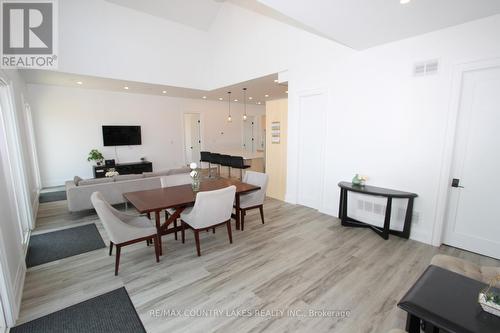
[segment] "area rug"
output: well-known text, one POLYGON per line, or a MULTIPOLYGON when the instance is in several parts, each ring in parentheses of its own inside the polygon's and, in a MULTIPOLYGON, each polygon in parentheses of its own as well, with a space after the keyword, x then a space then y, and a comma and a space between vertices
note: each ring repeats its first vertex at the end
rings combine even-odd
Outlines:
POLYGON ((123 287, 107 293, 77 304, 34 320, 15 327, 10 330, 11 333, 33 333, 37 332, 66 333, 100 333, 109 332, 132 333, 146 332, 142 323, 133 305, 125 288, 123 287))
POLYGON ((87 225, 31 236, 26 261, 27 268, 53 261, 106 247, 104 242, 97 229, 96 225, 92 223, 87 225))
POLYGON ((49 202, 67 200, 66 191, 55 191, 53 192, 48 192, 40 193, 39 198, 39 202, 41 203, 45 203, 49 202))

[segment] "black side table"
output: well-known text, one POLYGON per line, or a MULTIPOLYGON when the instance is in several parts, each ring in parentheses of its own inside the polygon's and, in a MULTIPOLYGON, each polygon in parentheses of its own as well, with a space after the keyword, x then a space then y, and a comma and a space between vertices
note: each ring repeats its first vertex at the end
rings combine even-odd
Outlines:
POLYGON ((370 228, 383 238, 387 240, 390 234, 405 238, 409 238, 413 211, 413 199, 419 195, 413 193, 365 185, 366 186, 356 185, 349 182, 341 182, 337 185, 341 188, 340 194, 339 215, 342 226, 357 227, 366 227, 370 228), (387 202, 385 214, 384 225, 382 228, 360 221, 354 219, 347 216, 348 192, 353 192, 387 198, 387 202), (392 198, 397 198, 408 199, 408 203, 406 211, 404 226, 403 231, 391 230, 390 227, 390 223, 392 207, 392 198))
POLYGON ((412 333, 420 333, 421 321, 425 322, 425 332, 482 333, 500 333, 500 318, 483 311, 478 301, 479 292, 486 287, 486 284, 436 266, 430 265, 397 305, 407 313, 406 331, 412 333))

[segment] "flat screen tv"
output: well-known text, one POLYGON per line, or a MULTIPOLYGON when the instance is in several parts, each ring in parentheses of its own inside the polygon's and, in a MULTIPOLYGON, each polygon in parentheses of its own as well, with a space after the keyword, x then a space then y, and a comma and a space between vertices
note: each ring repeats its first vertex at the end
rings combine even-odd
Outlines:
POLYGON ((103 138, 103 142, 104 146, 113 146, 136 145, 141 145, 141 126, 102 126, 103 138))

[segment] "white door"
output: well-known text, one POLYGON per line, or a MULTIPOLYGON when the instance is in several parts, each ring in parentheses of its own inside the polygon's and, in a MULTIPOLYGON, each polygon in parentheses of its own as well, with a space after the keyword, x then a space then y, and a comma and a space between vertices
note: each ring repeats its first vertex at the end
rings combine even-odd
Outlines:
POLYGON ((452 187, 453 182, 450 178, 450 198, 444 240, 446 244, 500 259, 500 178, 498 174, 500 170, 500 136, 499 132, 500 118, 500 67, 465 72, 463 78, 452 172, 452 177, 456 179, 454 186, 459 185, 464 187, 452 187))
POLYGON ((254 135, 254 125, 255 127, 254 121, 255 121, 253 116, 247 116, 247 120, 243 122, 243 147, 246 151, 250 152, 254 152, 255 151, 254 144, 255 140, 254 135))
POLYGON ((184 114, 185 143, 185 147, 186 163, 188 164, 192 162, 200 163, 201 139, 201 132, 200 128, 201 124, 200 119, 200 114, 184 114))
POLYGON ((312 208, 319 209, 321 205, 322 192, 323 186, 322 182, 323 168, 323 151, 325 136, 325 120, 327 101, 326 94, 311 94, 300 97, 299 108, 299 151, 298 158, 299 162, 298 169, 298 203, 312 208))

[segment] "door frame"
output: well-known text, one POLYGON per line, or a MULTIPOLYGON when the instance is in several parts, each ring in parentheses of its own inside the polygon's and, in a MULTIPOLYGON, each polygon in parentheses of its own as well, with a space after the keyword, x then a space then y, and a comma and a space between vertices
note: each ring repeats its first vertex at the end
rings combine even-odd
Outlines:
MULTIPOLYGON (((187 111, 182 113, 182 120, 183 124, 182 139, 183 144, 182 148, 183 154, 184 164, 187 165, 188 163, 186 153, 186 141, 185 137, 186 123, 186 119, 185 115, 188 114, 195 114, 199 116, 200 124, 200 126, 199 131, 200 131, 199 135, 201 143, 200 144, 200 152, 203 151, 204 145, 203 147, 204 142, 203 135, 202 137, 203 129, 202 113, 198 112, 189 112, 187 111)), ((197 164, 201 163, 198 160, 197 164)))
POLYGON ((500 67, 500 58, 495 58, 462 63, 454 66, 452 76, 452 84, 450 104, 445 135, 445 143, 443 151, 443 156, 440 173, 434 225, 432 233, 432 245, 439 246, 443 244, 444 236, 448 221, 448 212, 450 201, 450 194, 454 153, 456 146, 458 118, 460 109, 463 80, 466 73, 491 68, 500 67))
MULTIPOLYGON (((328 89, 320 88, 317 89, 312 89, 299 91, 297 94, 297 106, 296 127, 298 135, 296 137, 297 150, 296 155, 296 177, 298 179, 301 171, 300 162, 301 155, 300 142, 302 137, 302 133, 300 125, 302 122, 303 112, 300 107, 302 98, 320 95, 324 96, 326 100, 326 105, 322 116, 323 136, 318 138, 318 140, 322 140, 323 144, 322 143, 321 155, 318 161, 320 168, 319 177, 321 186, 319 192, 319 204, 317 208, 313 208, 323 213, 325 206, 323 202, 325 187, 324 176, 326 159, 325 160, 328 135, 327 127, 328 121, 328 108, 330 104, 329 96, 330 96, 328 89)), ((295 203, 300 204, 299 194, 300 192, 300 180, 297 179, 295 186, 295 203)))

